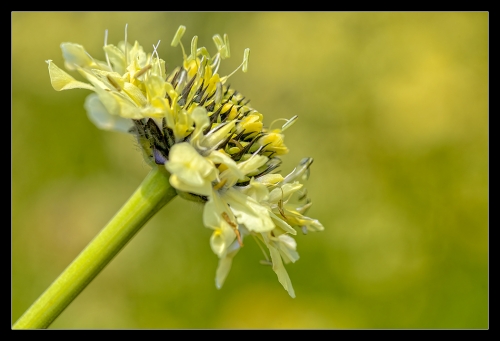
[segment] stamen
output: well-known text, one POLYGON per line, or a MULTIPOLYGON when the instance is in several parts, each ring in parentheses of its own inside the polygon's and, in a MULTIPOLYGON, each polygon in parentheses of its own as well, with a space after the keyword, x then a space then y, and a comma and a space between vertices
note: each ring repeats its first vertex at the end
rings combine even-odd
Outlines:
POLYGON ((251 49, 247 48, 244 51, 244 55, 242 71, 245 73, 246 73, 248 69, 248 65, 250 50, 251 49))
POLYGON ((210 55, 207 50, 206 47, 201 47, 197 49, 196 55, 201 55, 206 57, 207 58, 211 57, 210 56, 210 55))
POLYGON ((213 40, 216 46, 219 53, 223 49, 224 45, 224 43, 220 35, 219 34, 215 34, 213 37, 213 40))
POLYGON ((133 78, 137 78, 136 79, 142 75, 150 69, 153 67, 151 66, 153 65, 149 64, 147 65, 140 70, 134 74, 133 78))
POLYGON ((197 73, 199 77, 200 78, 204 79, 205 67, 207 60, 205 56, 202 56, 200 63, 199 67, 198 65, 198 69, 197 73))
POLYGON ((159 54, 158 55, 157 49, 159 45, 161 40, 160 39, 155 47, 154 43, 153 46, 154 50, 152 55, 154 56, 156 54, 157 61, 158 67, 158 71, 160 71, 161 70, 159 54))
POLYGON ((226 50, 226 57, 229 58, 230 56, 230 51, 228 35, 226 34, 224 34, 224 43, 226 50))
POLYGON ((298 119, 298 115, 296 115, 294 116, 287 121, 282 127, 281 131, 283 132, 284 131, 288 128, 298 119))
POLYGON ((213 74, 216 74, 220 65, 220 55, 218 52, 213 58, 211 65, 210 65, 213 70, 213 74))
POLYGON ((182 45, 181 39, 184 34, 186 27, 182 25, 180 25, 171 43, 171 46, 175 47, 180 43, 183 55, 183 60, 187 59, 186 56, 183 44, 182 45))
POLYGON ((278 209, 281 215, 284 219, 286 221, 287 221, 287 217, 285 215, 283 207, 283 197, 284 193, 282 188, 280 187, 279 187, 282 193, 282 197, 278 202, 278 209))
POLYGON ((221 82, 223 83, 237 71, 238 71, 241 67, 243 72, 247 72, 248 68, 248 60, 250 51, 248 47, 246 50, 245 48, 243 62, 230 74, 221 78, 221 82))
POLYGON ((281 118, 275 120, 271 122, 268 129, 271 130, 272 125, 276 122, 284 120, 287 122, 282 126, 281 131, 282 132, 287 129, 298 119, 298 115, 296 115, 289 119, 281 118))
POLYGON ((173 39, 171 43, 171 46, 176 47, 179 43, 181 39, 185 32, 186 28, 185 26, 181 25, 180 25, 175 34, 173 39))
POLYGON ((191 44, 191 56, 194 60, 196 59, 197 45, 198 36, 194 36, 192 39, 191 44))
POLYGON ((106 77, 111 84, 112 86, 116 88, 116 90, 121 91, 122 89, 118 83, 108 74, 107 76, 106 74, 106 77))
POLYGON ((128 65, 128 45, 127 41, 128 35, 128 22, 125 26, 125 45, 124 49, 125 55, 125 64, 128 65))
POLYGON ((263 264, 262 262, 266 262, 266 264, 271 264, 272 266, 272 263, 269 258, 268 255, 265 250, 262 244, 262 241, 253 234, 252 235, 252 236, 256 242, 263 254, 265 258, 265 261, 261 261, 261 265, 262 264, 263 264))
MULTIPOLYGON (((105 55, 108 66, 111 72, 112 71, 114 70, 112 69, 108 54, 107 53, 106 51, 105 54, 105 55)), ((104 46, 107 46, 108 30, 106 29, 105 31, 104 46)))
POLYGON ((213 185, 213 190, 218 190, 224 186, 224 185, 227 181, 227 179, 223 179, 214 186, 213 185))
POLYGON ((223 211, 222 216, 225 220, 232 228, 236 235, 240 247, 243 247, 243 244, 239 230, 237 229, 237 225, 233 222, 230 219, 226 212, 224 212, 223 211))
POLYGON ((244 148, 240 143, 240 142, 234 139, 230 139, 232 140, 228 141, 234 144, 241 150, 244 148))

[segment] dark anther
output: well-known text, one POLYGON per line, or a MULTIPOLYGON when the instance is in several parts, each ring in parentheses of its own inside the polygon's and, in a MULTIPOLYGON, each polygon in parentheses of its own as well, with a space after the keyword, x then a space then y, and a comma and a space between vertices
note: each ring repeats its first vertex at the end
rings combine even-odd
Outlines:
POLYGON ((257 133, 258 132, 252 131, 254 132, 250 132, 245 134, 240 138, 244 141, 251 136, 257 133))
POLYGON ((277 157, 273 157, 275 158, 270 159, 266 168, 260 173, 254 176, 254 178, 257 178, 270 173, 276 169, 281 165, 282 161, 277 157))
POLYGON ((199 103, 200 106, 203 106, 204 105, 206 101, 209 96, 208 93, 206 97, 205 95, 204 99, 203 97, 199 103))
POLYGON ((259 133, 241 150, 237 153, 231 156, 234 161, 239 161, 244 154, 248 153, 249 150, 252 146, 263 134, 261 133, 259 133))
POLYGON ((224 122, 228 116, 234 106, 234 104, 232 104, 230 108, 226 111, 225 112, 220 114, 221 118, 221 122, 224 122))
POLYGON ((228 143, 232 138, 233 133, 229 133, 228 137, 224 140, 215 148, 216 150, 220 149, 224 149, 228 143))
POLYGON ((211 103, 206 106, 206 108, 208 112, 212 112, 213 111, 215 106, 215 102, 212 101, 211 103))
MULTIPOLYGON (((193 97, 193 101, 197 103, 200 103, 200 101, 206 89, 207 88, 203 89, 204 81, 204 79, 202 79, 202 81, 196 92, 193 97)), ((208 88, 208 85, 207 86, 208 88)))
POLYGON ((209 96, 207 96, 206 100, 209 100, 215 95, 216 91, 215 89, 209 96))
POLYGON ((180 68, 179 70, 178 68, 172 79, 170 82, 175 90, 175 87, 176 89, 178 79, 177 79, 179 76, 181 72, 180 68))
MULTIPOLYGON (((210 131, 213 124, 216 123, 218 115, 219 115, 223 107, 223 105, 221 105, 217 111, 213 113, 210 117, 210 123, 207 128, 203 131, 204 136, 205 135, 210 131)), ((217 129, 220 129, 218 128, 222 125, 219 125, 217 129)))
POLYGON ((152 119, 148 119, 147 123, 146 124, 145 131, 148 131, 150 135, 149 139, 152 140, 152 145, 157 149, 160 151, 165 153, 165 155, 168 155, 169 149, 167 142, 164 137, 162 132, 160 129, 152 119))
POLYGON ((237 118, 241 120, 242 119, 247 116, 251 111, 252 113, 252 109, 250 109, 247 111, 242 113, 242 114, 237 118))
POLYGON ((169 149, 174 143, 175 145, 175 140, 173 130, 166 125, 166 120, 167 119, 163 118, 162 123, 163 129, 163 133, 169 149))
POLYGON ((240 105, 241 103, 245 98, 246 97, 242 97, 238 102, 237 100, 237 104, 240 105))
POLYGON ((168 93, 166 93, 165 97, 168 101, 169 102, 169 106, 172 106, 172 100, 170 96, 169 97, 168 93))
POLYGON ((244 135, 245 129, 244 129, 235 137, 234 138, 235 140, 240 141, 241 137, 244 135))
POLYGON ((181 107, 182 106, 186 103, 186 100, 193 85, 196 78, 196 74, 195 76, 193 76, 186 86, 182 91, 182 93, 180 99, 179 98, 178 103, 181 107))

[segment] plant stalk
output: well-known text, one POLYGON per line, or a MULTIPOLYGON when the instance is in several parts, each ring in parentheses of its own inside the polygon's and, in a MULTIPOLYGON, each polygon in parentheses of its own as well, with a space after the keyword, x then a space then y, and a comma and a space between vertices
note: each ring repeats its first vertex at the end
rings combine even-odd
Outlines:
POLYGON ((110 221, 62 273, 13 325, 13 329, 46 329, 79 294, 120 251, 152 216, 175 197, 177 193, 171 186, 169 182, 169 174, 163 167, 159 166, 153 168, 137 189, 110 221))

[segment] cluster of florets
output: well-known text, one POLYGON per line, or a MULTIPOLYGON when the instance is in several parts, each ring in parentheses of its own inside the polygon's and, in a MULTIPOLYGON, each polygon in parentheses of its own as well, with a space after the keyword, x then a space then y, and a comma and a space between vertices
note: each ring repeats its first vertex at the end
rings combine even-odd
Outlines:
MULTIPOLYGON (((212 250, 220 258, 216 274, 216 287, 221 287, 230 269, 233 257, 242 248, 244 236, 252 235, 270 251, 264 253, 267 264, 271 265, 281 283, 291 296, 296 296, 283 263, 295 262, 299 258, 293 236, 298 228, 304 232, 324 230, 320 222, 304 215, 311 205, 301 180, 307 178, 313 158, 304 158, 292 172, 284 177, 277 172, 281 162, 279 156, 287 153, 283 132, 296 120, 297 115, 286 121, 280 128, 272 129, 264 127, 262 114, 251 106, 244 96, 225 84, 231 75, 222 77, 218 73, 220 61, 230 56, 228 36, 213 36, 217 51, 212 57, 205 47, 198 48, 196 35, 191 42, 191 53, 187 55, 181 42, 186 27, 181 26, 174 37, 171 46, 181 45, 184 63, 167 74, 164 60, 160 59, 154 45, 153 53, 146 54, 137 41, 132 46, 126 40, 115 46, 107 43, 105 38, 104 50, 107 61, 99 61, 91 57, 80 44, 61 43, 66 68, 80 73, 89 83, 78 81, 55 65, 51 60, 47 61, 52 84, 55 90, 82 88, 94 91, 86 98, 85 105, 89 118, 101 129, 121 131, 134 134, 143 150, 145 158, 152 166, 165 167, 170 174, 170 183, 182 197, 204 203, 203 224, 213 230, 210 242, 212 250)), ((248 65, 249 50, 246 48, 241 68, 246 73, 248 65)))

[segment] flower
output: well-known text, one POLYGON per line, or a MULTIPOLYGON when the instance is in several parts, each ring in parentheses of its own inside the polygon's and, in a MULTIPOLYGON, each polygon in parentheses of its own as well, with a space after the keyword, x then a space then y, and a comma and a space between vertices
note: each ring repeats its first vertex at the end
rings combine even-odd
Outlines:
POLYGON ((90 56, 81 45, 73 43, 61 43, 66 69, 79 73, 87 82, 78 81, 51 61, 47 60, 52 86, 58 91, 79 88, 94 91, 86 99, 85 106, 89 119, 101 129, 120 131, 135 134, 147 162, 154 166, 164 166, 170 174, 169 182, 183 198, 204 202, 203 224, 213 230, 210 240, 210 246, 219 259, 215 281, 218 289, 222 286, 230 270, 233 258, 242 247, 244 238, 251 234, 263 246, 267 247, 269 254, 265 251, 266 264, 270 264, 277 275, 279 281, 293 298, 295 293, 284 265, 299 259, 294 238, 298 227, 304 232, 324 230, 320 222, 304 215, 312 205, 300 181, 307 178, 313 158, 304 158, 292 172, 284 177, 277 172, 281 162, 279 156, 288 153, 283 132, 296 121, 297 115, 286 121, 281 128, 264 127, 264 116, 250 105, 243 95, 225 83, 240 67, 244 73, 248 70, 249 49, 245 49, 242 64, 231 75, 219 76, 218 71, 221 60, 231 57, 228 36, 213 35, 217 51, 212 57, 206 48, 197 46, 198 36, 192 37, 189 56, 181 42, 186 27, 180 26, 170 45, 182 47, 183 64, 167 74, 165 63, 157 54, 158 44, 147 54, 139 43, 129 44, 125 32, 125 40, 116 46, 107 43, 107 31, 104 46, 105 61, 100 61, 90 56))

